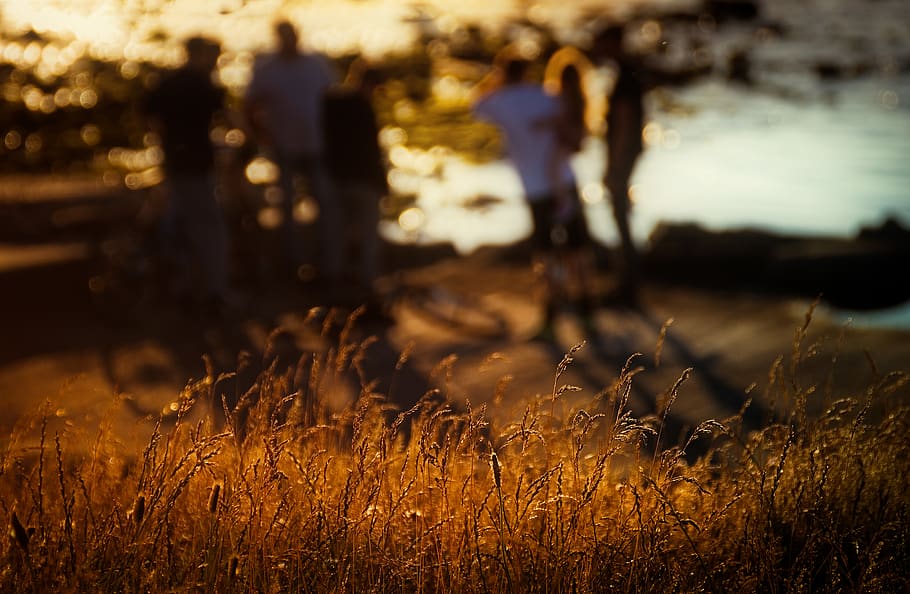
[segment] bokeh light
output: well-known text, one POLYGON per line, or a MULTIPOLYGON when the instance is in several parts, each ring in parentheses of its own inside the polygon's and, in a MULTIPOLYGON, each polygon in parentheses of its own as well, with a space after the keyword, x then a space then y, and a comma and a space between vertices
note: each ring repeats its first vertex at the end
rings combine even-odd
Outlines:
MULTIPOLYGON (((705 11, 682 24, 664 21, 657 10, 637 10, 641 2, 537 0, 531 2, 423 0, 418 7, 403 0, 304 2, 223 0, 214 11, 195 0, 144 1, 120 0, 4 0, 0 48, 0 95, 10 113, 0 130, 5 171, 77 171, 77 165, 102 177, 106 184, 141 188, 162 178, 159 140, 146 134, 137 106, 163 70, 183 63, 182 41, 189 35, 205 32, 223 42, 215 78, 227 88, 232 109, 238 107, 257 54, 273 44, 271 22, 278 11, 301 26, 303 46, 346 59, 358 49, 373 57, 389 56, 390 76, 377 103, 380 113, 380 142, 389 157, 388 180, 394 195, 412 196, 422 210, 406 215, 402 224, 430 229, 443 206, 423 198, 439 194, 453 202, 453 188, 475 187, 467 176, 484 176, 489 162, 499 167, 478 192, 510 196, 514 189, 496 132, 475 123, 470 116, 470 93, 486 70, 485 55, 499 43, 513 43, 526 58, 543 57, 557 47, 582 46, 590 40, 589 24, 578 18, 583 5, 596 8, 611 22, 628 18, 634 43, 659 57, 709 68, 732 48, 748 52, 757 85, 772 82, 750 97, 721 85, 726 68, 714 68, 714 87, 693 98, 677 92, 654 93, 642 137, 648 150, 636 173, 638 189, 648 187, 648 203, 712 176, 703 172, 719 170, 731 178, 737 151, 761 144, 766 132, 789 130, 779 147, 765 150, 752 160, 766 171, 779 161, 792 162, 775 151, 799 153, 809 168, 823 155, 836 155, 844 166, 835 174, 779 176, 779 185, 794 194, 837 194, 841 204, 853 204, 851 186, 906 214, 906 168, 895 155, 906 154, 907 75, 902 66, 909 35, 895 23, 851 26, 843 15, 817 24, 783 2, 766 21, 734 31, 705 11), (819 55, 807 34, 824 34, 824 55, 845 78, 818 81, 812 69, 819 55), (809 118, 786 118, 794 109, 850 128, 821 140, 809 118), (448 177, 453 160, 467 157, 475 167, 442 191, 436 182, 448 177), (830 115, 813 112, 818 96, 831 104, 830 115), (733 148, 718 155, 709 150, 713 143, 733 148), (884 118, 866 126, 868 112, 884 118), (812 80, 794 73, 807 68, 812 80), (841 94, 851 97, 838 111, 841 94), (804 52, 798 60, 790 59, 796 49, 804 52), (712 155, 695 161, 691 155, 712 155)), ((266 196, 276 196, 277 166, 260 155, 247 163, 249 138, 232 119, 211 134, 219 149, 244 155, 237 172, 266 196)), ((602 203, 603 142, 593 137, 576 160, 582 199, 591 206, 602 203)), ((605 98, 614 81, 614 71, 608 67, 592 67, 583 80, 590 99, 587 119, 593 135, 602 134, 605 98)), ((397 200, 387 213, 392 225, 409 201, 397 200)), ((717 211, 705 200, 678 200, 704 212, 717 211)), ((732 181, 719 190, 730 194, 732 181)))
POLYGON ((419 231, 426 224, 426 216, 423 210, 417 207, 410 207, 401 212, 398 218, 398 224, 405 232, 412 233, 419 231))
POLYGON ((249 182, 255 185, 261 185, 272 184, 278 181, 280 171, 277 165, 273 162, 264 157, 260 156, 250 161, 245 170, 245 175, 249 182))

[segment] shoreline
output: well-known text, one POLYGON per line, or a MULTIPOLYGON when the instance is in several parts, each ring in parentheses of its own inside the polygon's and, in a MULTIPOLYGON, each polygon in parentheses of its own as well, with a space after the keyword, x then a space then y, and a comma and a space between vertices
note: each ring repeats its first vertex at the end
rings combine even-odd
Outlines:
MULTIPOLYGON (((649 281, 709 290, 739 290, 783 296, 821 298, 830 308, 862 313, 899 308, 910 304, 910 279, 896 271, 900 262, 910 260, 910 228, 894 217, 878 225, 863 227, 854 237, 802 235, 750 227, 714 230, 698 223, 659 222, 649 237, 640 244, 642 275, 649 281)), ((91 177, 7 176, 0 179, 0 273, 23 266, 97 257, 103 243, 148 231, 154 223, 154 211, 161 198, 154 189, 134 190, 106 185, 91 177)), ((469 254, 461 254, 451 242, 401 242, 383 238, 386 272, 405 270, 450 258, 468 258, 478 254, 484 258, 520 263, 529 261, 531 251, 525 239, 496 245, 482 245, 469 254)), ((249 256, 249 250, 275 249, 268 239, 275 232, 260 228, 251 233, 235 220, 228 224, 235 236, 236 256, 249 256)), ((592 240, 600 269, 609 272, 616 247, 592 240)), ((226 205, 227 217, 249 217, 253 212, 237 211, 226 205)), ((301 233, 310 237, 313 224, 301 226, 301 233)))
MULTIPOLYGON (((494 395, 502 373, 514 377, 505 397, 514 402, 552 385, 556 363, 576 344, 587 342, 566 379, 593 394, 607 386, 632 352, 653 353, 662 324, 673 318, 662 366, 649 364, 633 404, 639 412, 648 410, 652 396, 672 384, 683 368, 694 367, 690 406, 679 420, 680 425, 734 412, 750 384, 764 382, 776 357, 790 352, 794 329, 802 324, 815 296, 728 282, 674 282, 646 276, 641 311, 604 308, 595 315, 596 335, 586 335, 570 311, 558 321, 558 343, 546 345, 529 341, 539 314, 526 242, 482 249, 468 256, 459 256, 450 244, 387 246, 387 266, 392 282, 437 287, 475 297, 505 320, 506 334, 486 337, 469 334, 432 322, 404 302, 396 303, 390 323, 366 322, 360 332, 377 336, 370 360, 371 372, 387 381, 402 351, 414 349, 396 389, 405 405, 441 380, 433 370, 451 354, 459 358, 450 389, 476 403, 494 395), (487 363, 492 353, 502 358, 500 363, 487 363)), ((52 396, 67 401, 66 415, 100 417, 116 394, 125 395, 127 406, 117 421, 124 428, 169 405, 189 379, 205 376, 204 354, 220 373, 235 371, 241 351, 261 359, 277 331, 291 361, 310 348, 326 348, 318 332, 304 322, 312 306, 329 305, 317 287, 253 277, 245 290, 250 301, 242 312, 221 322, 205 321, 167 304, 142 303, 124 308, 90 291, 90 280, 99 273, 97 248, 111 230, 133 219, 136 211, 122 201, 113 209, 109 201, 98 201, 61 227, 38 225, 19 227, 17 241, 6 243, 7 251, 34 250, 35 260, 0 269, 6 287, 0 321, 13 339, 0 348, 0 383, 7 405, 1 424, 11 426, 26 410, 52 396), (39 240, 83 241, 80 254, 42 254, 39 240)), ((846 391, 870 376, 869 353, 881 370, 906 369, 910 356, 910 327, 879 328, 845 324, 838 313, 823 303, 816 309, 811 333, 831 346, 846 333, 838 360, 838 377, 846 391)), ((9 228, 13 222, 53 216, 57 208, 71 208, 73 204, 29 204, 28 217, 15 219, 9 209, 0 210, 0 228, 9 228)), ((681 271, 691 270, 697 252, 664 246, 663 253, 685 259, 674 264, 681 271)), ((598 253, 604 260, 603 283, 610 283, 610 250, 598 253)), ((829 372, 821 356, 812 363, 820 377, 829 372)), ((744 245, 740 234, 723 238, 727 245, 744 245)), ((719 239, 712 233, 697 236, 708 245, 719 239)), ((778 245, 763 236, 756 246, 778 245)))

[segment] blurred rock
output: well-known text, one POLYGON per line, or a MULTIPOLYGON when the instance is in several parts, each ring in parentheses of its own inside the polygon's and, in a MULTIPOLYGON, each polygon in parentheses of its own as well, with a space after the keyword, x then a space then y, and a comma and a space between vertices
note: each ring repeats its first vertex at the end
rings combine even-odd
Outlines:
POLYGON ((708 0, 705 5, 705 11, 709 14, 719 23, 730 21, 749 21, 758 18, 760 11, 758 3, 752 0, 708 0))
POLYGON ((646 277, 657 281, 722 290, 740 290, 811 297, 820 296, 832 306, 854 309, 875 309, 901 304, 910 299, 910 280, 900 267, 910 258, 910 232, 896 220, 890 219, 879 227, 864 229, 855 239, 813 238, 789 236, 756 230, 712 232, 694 224, 660 224, 652 235, 650 248, 643 256, 642 264, 646 277))

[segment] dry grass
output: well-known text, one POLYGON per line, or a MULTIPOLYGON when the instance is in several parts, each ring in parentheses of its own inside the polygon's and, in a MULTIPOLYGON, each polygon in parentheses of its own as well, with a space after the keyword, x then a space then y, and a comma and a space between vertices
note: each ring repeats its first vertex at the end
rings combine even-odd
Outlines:
POLYGON ((571 351, 557 367, 551 395, 530 400, 521 415, 501 426, 491 424, 484 406, 455 405, 429 393, 408 411, 397 411, 368 384, 354 403, 341 413, 329 410, 323 392, 327 375, 357 371, 371 340, 356 341, 348 327, 334 348, 309 354, 296 367, 267 369, 236 405, 225 405, 223 424, 192 412, 215 397, 220 378, 208 377, 185 388, 176 417, 159 420, 144 450, 128 452, 107 427, 50 429, 50 408, 16 430, 0 460, 0 503, 10 534, 0 542, 0 591, 429 592, 732 592, 896 592, 910 589, 910 510, 906 493, 910 456, 907 373, 880 375, 863 394, 829 403, 824 388, 800 384, 799 369, 806 351, 804 327, 798 331, 788 366, 778 361, 769 373, 769 395, 788 404, 788 413, 752 435, 741 432, 741 417, 705 421, 678 447, 655 446, 684 375, 662 400, 664 409, 645 419, 633 418, 627 406, 638 369, 632 356, 613 386, 580 409, 567 406, 560 377, 573 360, 571 351), (711 440, 707 455, 689 463, 684 450, 696 440, 711 440), (823 414, 807 414, 821 404, 823 414))

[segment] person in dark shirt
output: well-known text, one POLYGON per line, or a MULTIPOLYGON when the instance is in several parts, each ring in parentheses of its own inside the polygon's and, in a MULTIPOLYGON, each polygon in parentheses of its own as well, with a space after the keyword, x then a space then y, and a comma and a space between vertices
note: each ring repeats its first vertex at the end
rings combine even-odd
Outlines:
POLYGON ((388 192, 387 175, 382 151, 378 142, 378 127, 372 102, 374 93, 381 82, 380 72, 371 67, 359 57, 351 65, 344 85, 330 90, 324 101, 324 140, 326 165, 345 215, 347 229, 356 228, 355 236, 360 243, 359 264, 356 278, 362 291, 372 297, 379 266, 379 242, 378 229, 380 200, 388 192))
POLYGON ((667 71, 645 63, 641 57, 630 54, 624 47, 624 26, 610 24, 595 35, 591 52, 596 61, 612 61, 616 72, 616 80, 607 101, 608 107, 606 118, 606 143, 607 161, 604 183, 609 193, 614 217, 620 240, 621 262, 617 286, 608 300, 616 304, 634 306, 638 301, 639 279, 639 257, 631 232, 629 219, 632 207, 629 191, 629 182, 635 166, 643 150, 642 132, 645 121, 644 98, 646 93, 657 86, 683 84, 709 71, 711 65, 667 71))
POLYGON ((164 156, 164 165, 169 201, 162 223, 165 247, 176 266, 173 291, 182 299, 197 301, 212 307, 221 307, 227 290, 228 272, 227 237, 223 216, 215 194, 215 151, 209 135, 214 117, 223 110, 224 91, 212 83, 212 74, 220 51, 216 42, 200 37, 192 37, 185 44, 187 59, 183 66, 164 75, 159 83, 147 96, 144 107, 151 128, 160 138, 164 156))
POLYGON ((250 138, 279 168, 278 186, 281 190, 282 225, 286 254, 301 280, 315 280, 313 273, 307 271, 314 267, 321 285, 335 285, 343 274, 343 250, 341 244, 343 237, 342 214, 326 171, 324 153, 323 106, 325 93, 337 81, 333 63, 324 55, 303 50, 298 28, 290 21, 282 20, 275 24, 274 32, 277 45, 274 52, 260 56, 255 60, 250 81, 244 92, 244 112, 250 138), (317 249, 310 254, 308 242, 304 242, 295 218, 301 181, 308 192, 318 205, 317 249))
POLYGON ((612 209, 620 241, 621 260, 619 279, 613 298, 628 305, 632 305, 637 301, 638 285, 638 254, 631 234, 629 218, 632 205, 628 190, 630 177, 643 148, 641 135, 644 122, 644 85, 641 67, 623 49, 623 28, 618 26, 612 26, 599 33, 595 40, 593 51, 596 57, 614 60, 617 72, 614 88, 608 99, 608 110, 606 118, 606 139, 607 163, 604 181, 610 196, 612 209))

